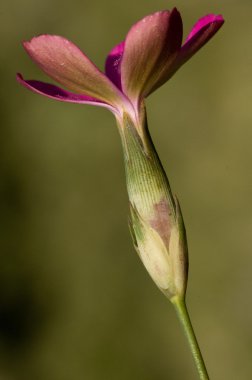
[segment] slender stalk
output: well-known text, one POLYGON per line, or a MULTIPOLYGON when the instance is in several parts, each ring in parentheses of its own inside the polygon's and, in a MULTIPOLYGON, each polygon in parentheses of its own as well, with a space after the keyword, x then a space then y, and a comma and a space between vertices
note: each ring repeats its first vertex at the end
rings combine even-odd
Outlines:
POLYGON ((209 380, 209 378, 205 364, 194 332, 186 305, 185 300, 180 297, 176 296, 171 299, 174 306, 179 319, 183 327, 184 332, 188 341, 198 372, 200 380, 209 380))

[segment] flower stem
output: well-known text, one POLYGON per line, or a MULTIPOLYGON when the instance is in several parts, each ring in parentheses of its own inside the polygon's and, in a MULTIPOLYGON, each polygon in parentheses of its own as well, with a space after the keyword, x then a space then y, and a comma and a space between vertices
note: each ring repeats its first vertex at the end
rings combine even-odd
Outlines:
POLYGON ((183 327, 184 332, 188 341, 198 372, 200 380, 209 380, 209 378, 205 364, 198 344, 192 325, 190 319, 189 315, 184 298, 176 296, 171 299, 174 306, 179 319, 183 327))

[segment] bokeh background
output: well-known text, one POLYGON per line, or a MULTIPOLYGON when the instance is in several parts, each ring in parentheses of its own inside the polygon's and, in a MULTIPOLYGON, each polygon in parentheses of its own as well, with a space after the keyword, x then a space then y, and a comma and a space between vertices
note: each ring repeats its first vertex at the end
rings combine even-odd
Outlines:
POLYGON ((188 291, 188 304, 197 335, 212 379, 219 380, 251 379, 252 363, 252 301, 251 297, 252 277, 252 170, 251 75, 252 59, 251 0, 179 0, 175 2, 156 0, 119 2, 114 0, 100 1, 72 0, 9 0, 0 4, 1 71, 0 190, 0 380, 7 380, 167 380, 193 380, 197 377, 189 351, 173 309, 149 278, 133 249, 127 226, 128 209, 121 146, 113 117, 105 110, 89 106, 59 103, 31 93, 16 83, 15 74, 18 70, 27 78, 46 80, 45 75, 34 65, 22 48, 20 42, 42 33, 63 35, 76 43, 102 68, 105 56, 112 46, 122 40, 130 26, 138 19, 151 12, 177 6, 183 15, 185 35, 198 17, 211 12, 222 13, 227 23, 214 38, 164 86, 147 100, 150 130, 174 191, 180 199, 187 228, 190 254, 190 273, 188 291))

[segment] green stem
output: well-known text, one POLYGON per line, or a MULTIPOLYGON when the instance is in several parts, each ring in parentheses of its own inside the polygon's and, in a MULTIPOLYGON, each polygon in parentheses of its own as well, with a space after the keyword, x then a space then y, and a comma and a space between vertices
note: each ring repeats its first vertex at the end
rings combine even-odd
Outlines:
POLYGON ((179 319, 182 325, 192 353, 198 372, 200 380, 209 380, 209 378, 203 358, 196 338, 190 319, 188 311, 184 299, 180 297, 176 296, 171 299, 174 306, 179 319))

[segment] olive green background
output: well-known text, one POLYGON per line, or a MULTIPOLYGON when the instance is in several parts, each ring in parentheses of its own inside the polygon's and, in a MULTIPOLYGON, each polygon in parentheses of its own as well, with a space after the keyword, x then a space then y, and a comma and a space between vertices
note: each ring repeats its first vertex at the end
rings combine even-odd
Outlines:
POLYGON ((26 55, 20 42, 42 33, 63 35, 76 43, 102 68, 106 54, 113 45, 121 41, 132 24, 148 13, 177 6, 183 16, 185 35, 199 17, 211 12, 223 14, 227 22, 218 34, 167 83, 147 100, 150 130, 174 191, 180 199, 188 235, 190 258, 190 271, 187 300, 194 326, 212 379, 219 380, 251 379, 252 366, 252 301, 251 297, 252 277, 252 178, 251 71, 252 63, 251 0, 178 0, 174 2, 157 0, 120 2, 113 0, 101 1, 67 0, 19 0, 0 3, 1 72, 0 187, 0 246, 1 254, 0 277, 0 380, 195 380, 197 376, 188 348, 172 307, 151 281, 133 249, 127 225, 128 209, 121 146, 113 117, 108 111, 89 106, 61 103, 35 95, 16 83, 14 74, 19 70, 26 78, 46 80, 45 76, 26 55))

